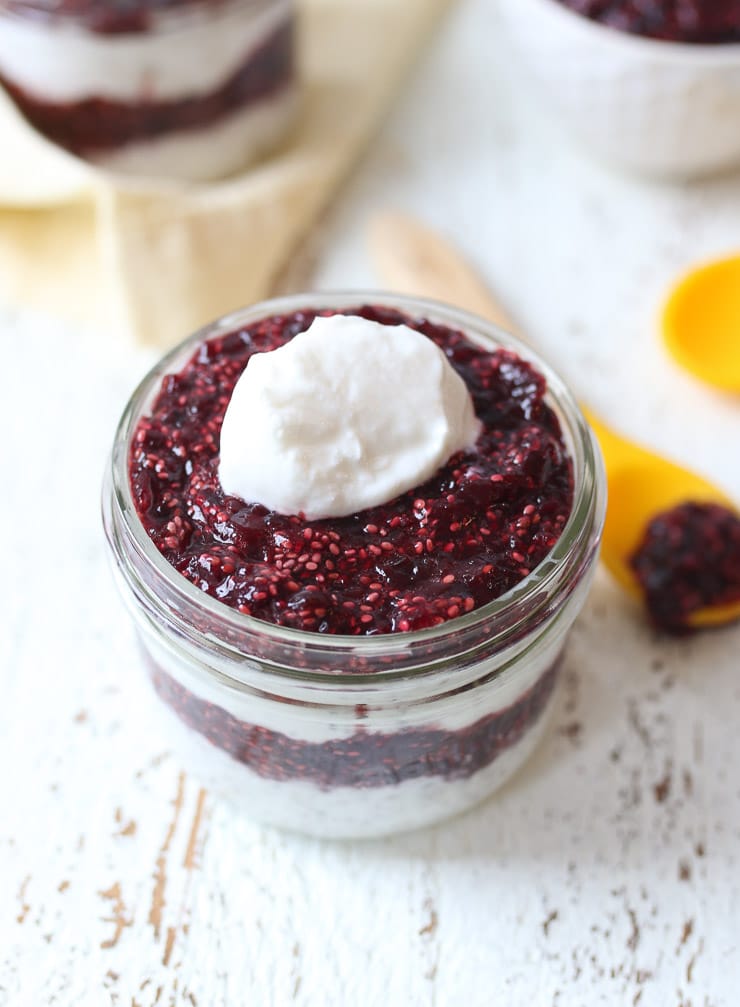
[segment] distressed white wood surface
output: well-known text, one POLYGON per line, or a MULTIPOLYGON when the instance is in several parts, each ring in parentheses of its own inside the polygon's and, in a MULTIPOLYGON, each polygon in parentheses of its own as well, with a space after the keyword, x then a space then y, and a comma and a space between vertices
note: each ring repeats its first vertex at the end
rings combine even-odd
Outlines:
MULTIPOLYGON (((0 735, 0 1004, 23 1007, 314 1005, 549 1005, 735 1006, 740 986, 740 633, 738 629, 681 642, 658 639, 603 574, 574 633, 555 725, 533 761, 497 799, 436 830, 381 842, 332 845, 261 829, 232 815, 186 778, 159 740, 155 707, 142 684, 130 631, 105 567, 97 497, 114 422, 148 355, 95 343, 47 318, 4 311, 2 323, 2 599, 0 735)), ((456 238, 488 273, 511 309, 576 388, 622 429, 706 470, 740 498, 740 404, 700 388, 666 361, 654 337, 654 312, 667 281, 686 264, 740 245, 740 177, 689 187, 647 185, 613 175, 573 151, 525 93, 499 36, 490 0, 463 0, 377 144, 297 269, 327 287, 371 284, 360 232, 369 211, 388 204, 417 212, 456 238)))

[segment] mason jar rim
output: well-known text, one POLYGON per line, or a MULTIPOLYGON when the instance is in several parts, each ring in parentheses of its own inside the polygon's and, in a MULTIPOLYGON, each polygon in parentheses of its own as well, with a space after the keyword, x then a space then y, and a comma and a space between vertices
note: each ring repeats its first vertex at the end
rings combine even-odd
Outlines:
MULTIPOLYGON (((550 365, 524 342, 476 315, 433 300, 366 290, 291 295, 267 300, 236 311, 206 325, 166 353, 145 375, 128 401, 116 431, 103 502, 108 536, 120 568, 123 559, 108 525, 110 516, 122 525, 126 538, 162 584, 187 604, 203 610, 221 629, 327 660, 328 664, 349 653, 367 658, 391 658, 438 645, 492 623, 488 642, 505 645, 531 629, 535 614, 545 619, 549 601, 573 565, 573 554, 585 553, 600 535, 605 502, 602 460, 591 431, 571 392, 550 365), (471 341, 512 350, 539 370, 547 382, 546 395, 557 408, 573 466, 574 486, 573 508, 559 539, 545 559, 520 583, 493 601, 432 628, 364 636, 319 633, 285 627, 241 613, 197 588, 165 559, 148 535, 136 511, 128 471, 129 448, 136 424, 145 413, 165 376, 181 368, 201 343, 266 318, 306 310, 349 310, 369 305, 383 306, 461 330, 471 341)), ((303 681, 322 682, 337 681, 338 673, 282 665, 269 667, 303 681)), ((386 680, 408 676, 409 668, 376 670, 369 675, 346 674, 345 680, 386 680)), ((155 607, 164 607, 151 589, 126 562, 124 572, 131 586, 131 578, 155 607)), ((209 633, 206 640, 242 660, 252 656, 209 633)), ((185 634, 199 633, 169 607, 162 614, 185 634)))

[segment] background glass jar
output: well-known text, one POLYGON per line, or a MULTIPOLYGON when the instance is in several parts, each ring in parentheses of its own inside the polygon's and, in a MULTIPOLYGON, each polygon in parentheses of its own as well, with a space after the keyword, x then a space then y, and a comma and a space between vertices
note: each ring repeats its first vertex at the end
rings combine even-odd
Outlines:
POLYGON ((104 522, 119 585, 136 625, 147 670, 161 705, 163 719, 182 764, 214 791, 231 799, 257 820, 318 835, 344 837, 382 835, 435 822, 471 806, 493 792, 527 759, 544 731, 568 631, 583 604, 597 556, 605 509, 605 487, 601 460, 589 430, 570 393, 547 365, 517 340, 475 317, 431 302, 374 294, 300 296, 272 301, 236 313, 205 328, 163 358, 135 391, 119 424, 103 491, 104 522), (485 346, 510 348, 533 363, 548 379, 547 401, 558 417, 574 467, 574 502, 569 520, 553 551, 521 584, 496 601, 428 630, 366 637, 334 636, 288 629, 245 616, 200 591, 167 562, 148 537, 136 512, 128 477, 129 448, 139 419, 147 414, 165 375, 179 371, 202 341, 269 317, 309 309, 347 310, 365 303, 376 303, 464 331, 469 339, 485 346))
POLYGON ((12 0, 0 6, 0 82, 32 125, 63 148, 117 172, 202 180, 234 173, 264 153, 284 135, 295 109, 294 0, 172 0, 166 5, 156 0, 133 0, 121 5, 97 0, 12 0))

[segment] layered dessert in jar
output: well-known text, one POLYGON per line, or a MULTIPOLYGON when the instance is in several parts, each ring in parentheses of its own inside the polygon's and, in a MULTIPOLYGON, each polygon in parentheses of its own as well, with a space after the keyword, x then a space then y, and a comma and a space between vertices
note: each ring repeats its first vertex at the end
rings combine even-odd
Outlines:
POLYGON ((104 496, 104 517, 119 579, 136 621, 149 674, 162 705, 163 723, 188 766, 216 791, 230 796, 257 819, 325 836, 367 836, 417 827, 467 808, 492 792, 527 758, 544 730, 568 630, 582 604, 595 560, 604 516, 603 474, 593 441, 569 394, 546 366, 485 323, 437 306, 396 297, 380 303, 309 297, 257 306, 201 332, 160 362, 134 395, 119 428, 104 496))
POLYGON ((238 171, 274 146, 290 126, 296 103, 293 0, 5 0, 0 3, 0 82, 30 124, 59 146, 117 172, 198 180, 217 178, 238 171))
POLYGON ((572 10, 602 24, 634 34, 665 41, 698 44, 715 44, 740 42, 740 4, 735 0, 558 0, 572 10))

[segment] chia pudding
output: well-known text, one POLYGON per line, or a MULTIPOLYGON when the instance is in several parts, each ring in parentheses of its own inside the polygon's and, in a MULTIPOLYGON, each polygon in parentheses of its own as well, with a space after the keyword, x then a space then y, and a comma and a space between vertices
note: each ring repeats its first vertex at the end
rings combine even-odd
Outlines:
POLYGON ((12 0, 0 6, 0 82, 30 124, 61 147, 115 171, 196 179, 215 178, 238 170, 268 150, 284 135, 295 107, 294 55, 294 12, 291 0, 44 0, 12 0))
POLYGON ((740 4, 735 0, 558 0, 573 11, 612 28, 647 37, 665 41, 698 44, 716 44, 740 42, 740 4))
POLYGON ((655 516, 649 524, 642 542, 631 559, 631 565, 643 590, 651 619, 657 627, 679 636, 692 630, 691 617, 702 609, 737 605, 740 618, 740 515, 718 504, 688 502, 655 516))
POLYGON ((330 298, 328 304, 295 301, 255 309, 202 334, 168 357, 143 384, 122 423, 113 457, 113 493, 104 493, 106 526, 126 594, 133 595, 145 659, 171 735, 208 785, 240 802, 257 819, 335 837, 382 834, 439 820, 486 797, 526 759, 544 730, 568 629, 585 598, 603 522, 603 478, 590 436, 554 375, 492 339, 491 328, 446 310, 397 298, 361 306, 330 298), (218 479, 219 432, 234 387, 253 353, 272 351, 308 328, 315 316, 338 312, 389 325, 405 324, 437 343, 468 388, 483 429, 473 447, 456 453, 431 479, 386 503, 346 517, 308 521, 301 515, 283 515, 224 493, 218 479), (128 534, 138 537, 148 557, 133 556, 128 534), (122 497, 130 494, 126 513, 116 511, 122 497), (164 634, 156 621, 172 624, 164 634))

